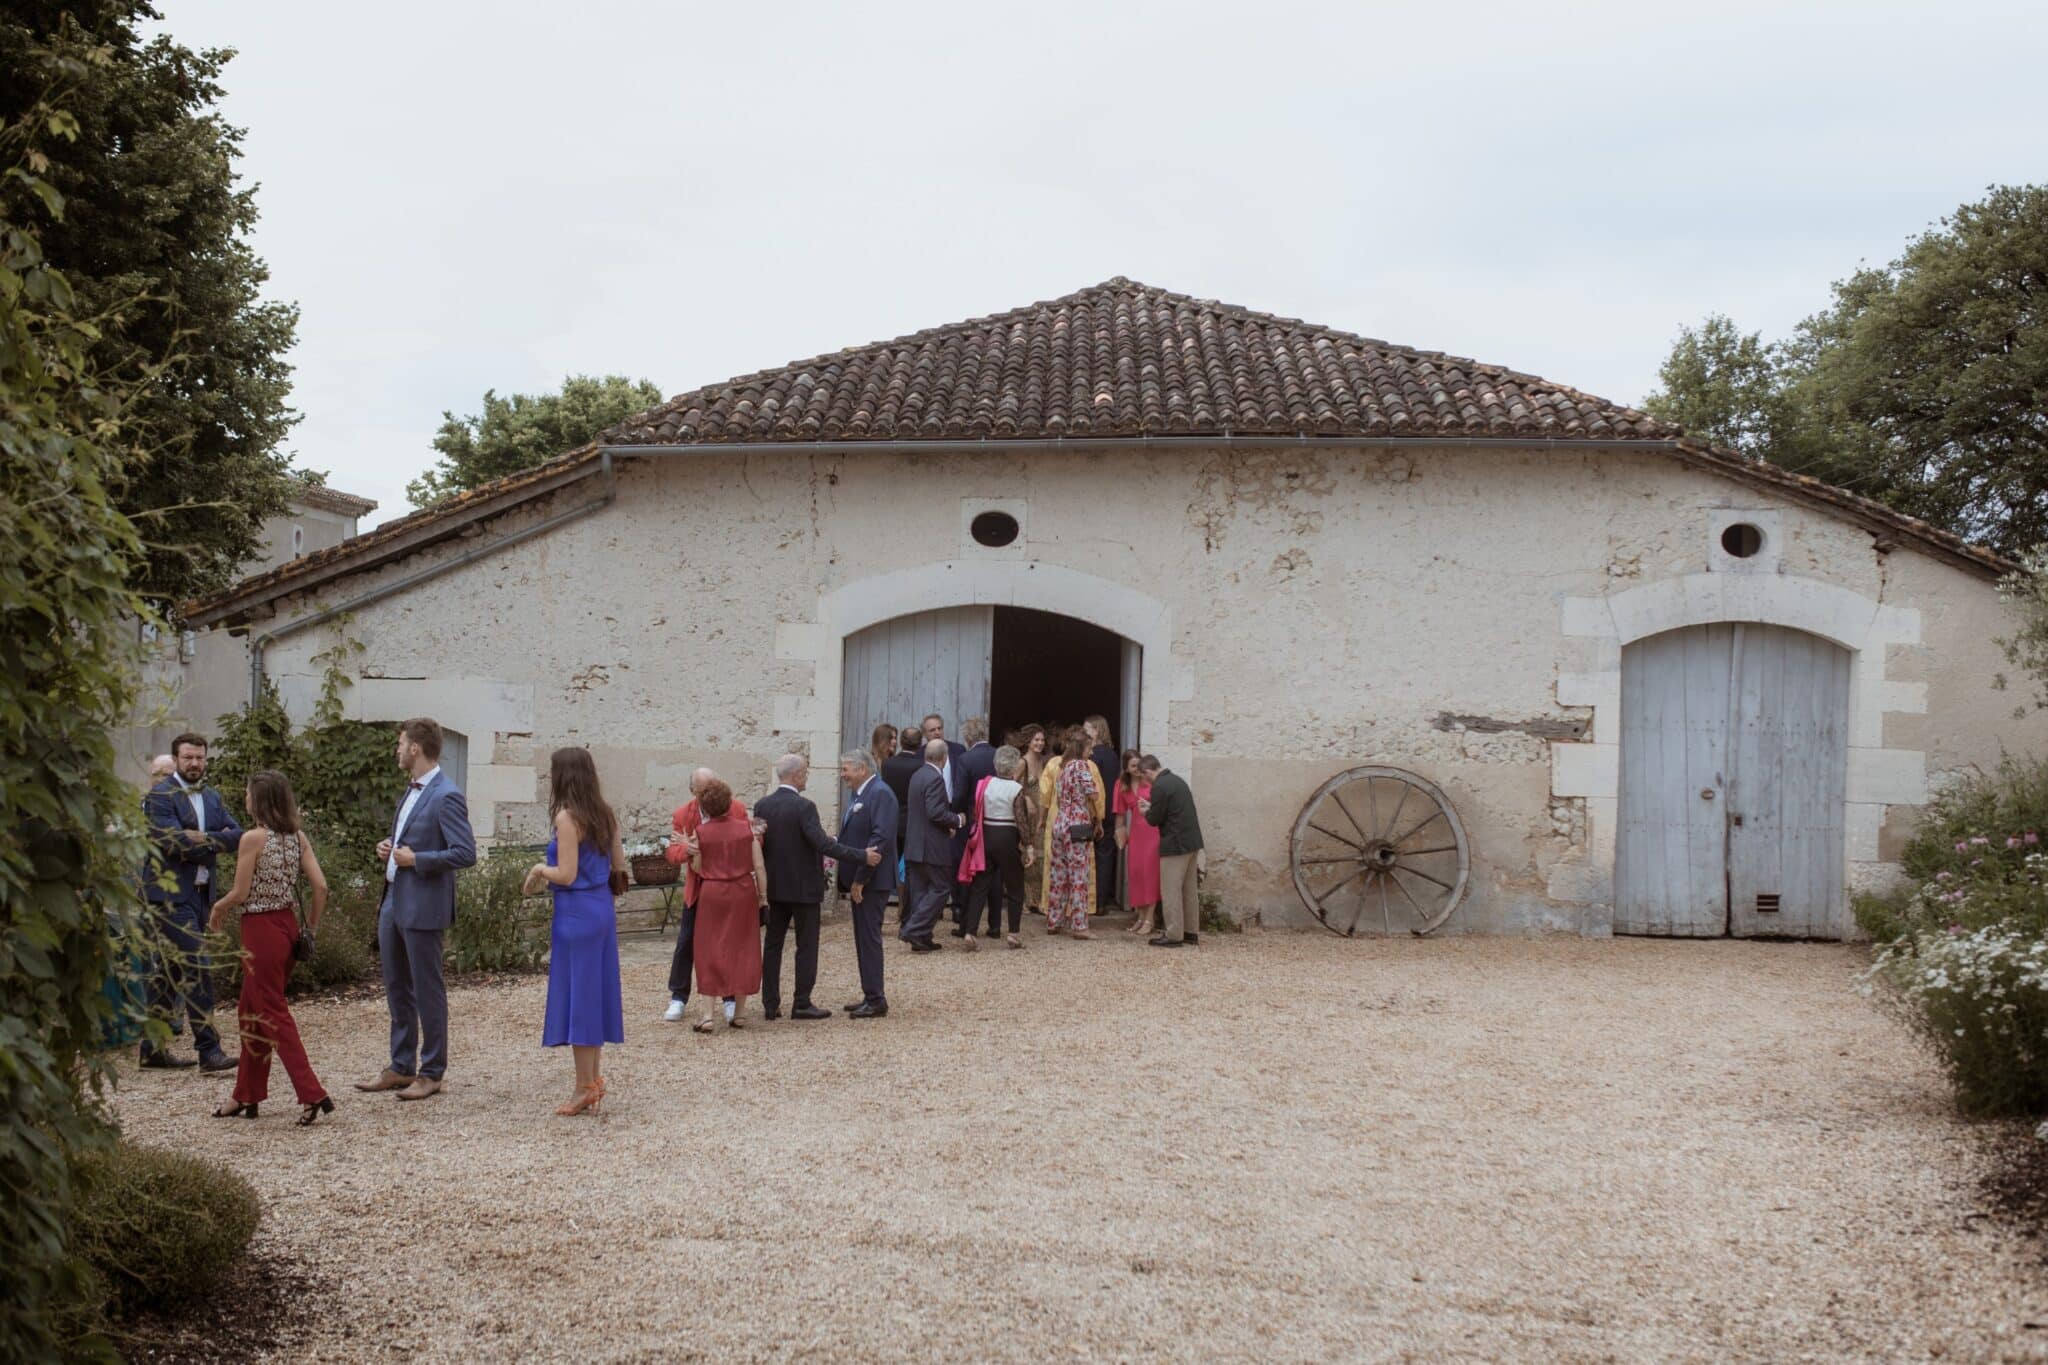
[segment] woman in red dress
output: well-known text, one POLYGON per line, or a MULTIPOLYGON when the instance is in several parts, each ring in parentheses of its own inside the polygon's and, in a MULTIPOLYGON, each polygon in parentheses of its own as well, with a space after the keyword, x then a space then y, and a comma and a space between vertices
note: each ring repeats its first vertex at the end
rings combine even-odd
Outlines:
MULTIPOLYGON (((697 851, 690 863, 700 883, 694 947, 698 991, 707 1000, 721 998, 727 1027, 741 1027, 740 1011, 746 997, 760 992, 762 981, 762 944, 759 911, 766 898, 765 869, 751 823, 734 801, 730 786, 715 778, 697 793, 703 820, 697 831, 697 851)), ((716 1017, 708 1012, 693 1028, 706 1034, 716 1028, 716 1017)))

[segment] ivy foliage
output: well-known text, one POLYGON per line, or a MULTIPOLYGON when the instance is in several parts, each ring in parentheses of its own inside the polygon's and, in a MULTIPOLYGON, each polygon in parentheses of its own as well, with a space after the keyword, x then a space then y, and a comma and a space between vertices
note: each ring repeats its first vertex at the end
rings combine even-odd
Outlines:
POLYGON ((127 645, 145 608, 129 586, 142 542, 116 502, 124 463, 134 456, 135 377, 103 370, 95 360, 105 321, 44 254, 42 236, 68 209, 64 193, 50 178, 50 144, 78 137, 72 103, 89 101, 107 79, 114 55, 73 30, 41 46, 9 76, 7 119, 0 127, 0 451, 0 632, 8 660, 0 672, 0 1361, 60 1359, 105 1352, 104 1342, 71 1339, 71 1325, 93 1297, 92 1278, 70 1240, 73 1161, 110 1140, 111 1126, 96 1100, 110 1076, 96 1048, 113 1009, 101 991, 115 953, 131 952, 141 931, 134 873, 143 856, 137 792, 118 779, 110 733, 127 715, 137 663, 127 645))
POLYGON ((265 768, 282 772, 292 784, 307 835, 314 843, 339 905, 356 898, 382 881, 374 846, 387 834, 386 823, 402 789, 404 779, 394 760, 395 729, 392 725, 343 719, 343 693, 352 683, 344 666, 362 651, 359 643, 347 638, 315 660, 325 667, 321 694, 308 724, 295 728, 269 679, 257 704, 219 718, 210 761, 211 775, 231 801, 238 799, 250 773, 265 768))

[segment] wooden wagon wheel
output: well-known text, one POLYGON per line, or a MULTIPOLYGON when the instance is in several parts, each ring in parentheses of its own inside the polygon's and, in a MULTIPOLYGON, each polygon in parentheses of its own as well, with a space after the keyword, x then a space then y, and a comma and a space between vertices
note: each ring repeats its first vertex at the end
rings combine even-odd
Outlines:
POLYGON ((1438 787, 1415 774, 1391 767, 1369 766, 1345 770, 1324 783, 1306 803, 1295 822, 1289 843, 1292 880, 1305 907, 1332 932, 1352 937, 1364 916, 1376 909, 1389 936, 1397 907, 1414 935, 1428 934, 1446 922, 1463 898, 1469 879, 1469 846, 1457 813, 1438 787))

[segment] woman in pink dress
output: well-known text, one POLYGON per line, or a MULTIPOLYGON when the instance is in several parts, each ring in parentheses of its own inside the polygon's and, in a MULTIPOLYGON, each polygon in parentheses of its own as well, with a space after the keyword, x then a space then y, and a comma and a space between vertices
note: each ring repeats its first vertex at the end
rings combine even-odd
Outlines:
POLYGON ((1160 830, 1143 818, 1141 803, 1150 798, 1151 785, 1141 777, 1138 766, 1141 756, 1138 750, 1128 748, 1121 756, 1122 770, 1115 784, 1113 811, 1116 817, 1116 844, 1125 857, 1128 898, 1136 916, 1128 932, 1149 936, 1154 932, 1154 913, 1161 896, 1160 830))
MULTIPOLYGON (((764 864, 752 825, 725 782, 714 778, 699 791, 697 798, 704 818, 697 831, 697 852, 690 863, 701 884, 693 945, 698 989, 707 1002, 721 998, 727 1027, 741 1027, 745 998, 759 992, 762 985, 762 940, 759 912, 766 899, 764 864)), ((708 1013, 693 1027, 701 1033, 716 1028, 715 1016, 708 1013)))

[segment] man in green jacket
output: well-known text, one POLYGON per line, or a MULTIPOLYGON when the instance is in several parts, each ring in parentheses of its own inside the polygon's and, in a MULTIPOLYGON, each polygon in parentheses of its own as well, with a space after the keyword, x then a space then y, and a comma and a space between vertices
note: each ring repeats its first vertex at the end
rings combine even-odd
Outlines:
POLYGON ((1152 947, 1172 947, 1198 944, 1200 920, 1197 862, 1203 841, 1191 788, 1183 778, 1163 768, 1159 758, 1145 754, 1139 761, 1140 775, 1152 786, 1149 798, 1140 805, 1146 821, 1160 830, 1162 932, 1148 941, 1152 947))

